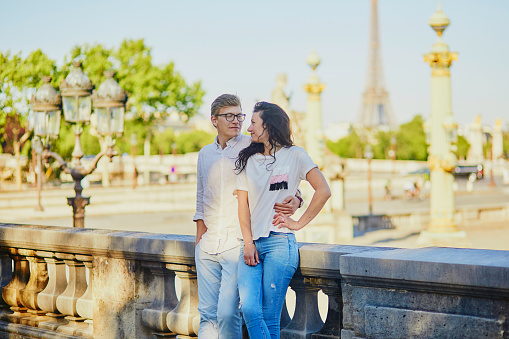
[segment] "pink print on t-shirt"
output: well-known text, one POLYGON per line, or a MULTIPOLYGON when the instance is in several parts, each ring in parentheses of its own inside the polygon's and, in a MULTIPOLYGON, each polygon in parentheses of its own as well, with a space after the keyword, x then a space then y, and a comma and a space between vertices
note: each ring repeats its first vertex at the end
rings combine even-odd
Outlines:
POLYGON ((269 190, 272 191, 284 189, 288 189, 289 173, 284 173, 286 174, 275 175, 271 177, 270 182, 270 186, 269 190))

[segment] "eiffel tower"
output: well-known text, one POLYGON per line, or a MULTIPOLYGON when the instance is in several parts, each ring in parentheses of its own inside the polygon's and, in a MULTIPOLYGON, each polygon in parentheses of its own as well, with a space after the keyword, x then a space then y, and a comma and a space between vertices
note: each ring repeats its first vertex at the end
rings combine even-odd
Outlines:
POLYGON ((363 95, 362 105, 359 117, 359 122, 365 127, 378 127, 380 126, 395 127, 396 124, 390 103, 388 93, 385 88, 380 48, 380 44, 378 24, 378 17, 377 0, 371 0, 371 18, 370 41, 367 81, 367 86, 363 95))

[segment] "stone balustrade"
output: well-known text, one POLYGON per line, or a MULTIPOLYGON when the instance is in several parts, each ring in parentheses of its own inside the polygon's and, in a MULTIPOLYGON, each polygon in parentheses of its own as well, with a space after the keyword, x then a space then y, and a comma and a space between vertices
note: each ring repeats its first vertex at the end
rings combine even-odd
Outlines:
MULTIPOLYGON (((196 336, 199 324, 196 276, 194 261, 194 237, 119 231, 5 224, 0 224, 0 284, 4 303, 0 305, 0 337, 39 338, 185 338, 196 336)), ((300 244, 300 266, 290 285, 296 294, 295 311, 291 319, 285 309, 282 316, 282 338, 460 338, 509 338, 509 251, 498 251, 444 248, 405 249, 319 244, 300 244), (329 298, 325 321, 320 317, 318 301, 319 290, 329 298)))

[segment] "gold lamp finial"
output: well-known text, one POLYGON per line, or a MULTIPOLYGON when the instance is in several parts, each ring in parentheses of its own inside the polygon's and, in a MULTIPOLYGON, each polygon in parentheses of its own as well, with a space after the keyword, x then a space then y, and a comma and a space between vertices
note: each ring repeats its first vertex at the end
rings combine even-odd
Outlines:
POLYGON ((446 14, 441 10, 441 4, 439 0, 438 4, 437 11, 433 13, 429 20, 429 24, 432 28, 432 29, 436 31, 437 35, 440 37, 445 29, 447 28, 450 23, 450 21, 446 14))

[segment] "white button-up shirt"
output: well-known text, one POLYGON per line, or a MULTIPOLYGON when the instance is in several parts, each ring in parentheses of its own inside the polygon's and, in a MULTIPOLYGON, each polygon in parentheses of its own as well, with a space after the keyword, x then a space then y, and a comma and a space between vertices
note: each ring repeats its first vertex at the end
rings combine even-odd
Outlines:
POLYGON ((193 218, 194 222, 202 218, 207 228, 200 241, 200 248, 207 253, 212 254, 222 253, 239 245, 241 236, 238 215, 238 202, 234 194, 235 184, 235 162, 239 152, 251 143, 251 138, 245 135, 240 136, 230 139, 223 150, 216 138, 214 143, 204 146, 199 153, 197 169, 197 188, 196 213, 193 218))

